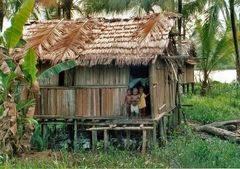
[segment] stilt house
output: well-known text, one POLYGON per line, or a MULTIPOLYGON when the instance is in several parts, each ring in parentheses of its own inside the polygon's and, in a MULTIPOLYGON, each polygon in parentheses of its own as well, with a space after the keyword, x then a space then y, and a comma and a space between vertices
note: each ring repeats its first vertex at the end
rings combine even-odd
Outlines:
POLYGON ((76 60, 78 66, 48 79, 40 80, 41 93, 38 102, 38 109, 35 114, 36 117, 46 122, 56 121, 60 119, 70 120, 75 126, 84 125, 89 130, 103 130, 107 132, 109 130, 153 130, 153 138, 165 137, 167 129, 176 127, 179 122, 178 99, 178 89, 179 67, 177 59, 180 54, 176 50, 178 44, 174 42, 173 38, 170 33, 175 24, 178 15, 173 13, 161 13, 146 16, 142 18, 122 19, 106 19, 102 18, 92 19, 84 19, 73 21, 59 21, 55 20, 49 21, 36 21, 26 26, 24 38, 27 42, 24 48, 33 47, 38 57, 38 64, 39 72, 43 71, 55 64, 69 60, 76 60), (146 100, 147 104, 146 113, 137 119, 128 119, 124 101, 126 93, 130 83, 136 79, 140 79, 133 86, 143 85, 145 94, 149 94, 146 100), (142 80, 145 80, 146 84, 141 84, 142 80))

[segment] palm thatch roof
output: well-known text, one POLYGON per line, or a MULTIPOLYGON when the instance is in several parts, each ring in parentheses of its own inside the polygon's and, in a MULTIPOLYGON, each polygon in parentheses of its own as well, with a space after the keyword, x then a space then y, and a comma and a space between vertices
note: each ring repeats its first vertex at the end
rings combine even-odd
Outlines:
POLYGON ((124 19, 107 19, 101 18, 95 19, 91 18, 72 21, 59 20, 43 21, 36 21, 26 26, 23 38, 28 42, 15 57, 17 59, 22 56, 25 51, 30 47, 34 48, 39 59, 43 61, 49 61, 54 64, 72 59, 76 60, 82 65, 109 64, 113 62, 118 65, 143 64, 147 64, 152 60, 153 60, 159 55, 163 54, 169 43, 169 33, 174 25, 175 23, 175 18, 179 17, 179 14, 165 12, 156 14, 149 15, 142 18, 124 19))

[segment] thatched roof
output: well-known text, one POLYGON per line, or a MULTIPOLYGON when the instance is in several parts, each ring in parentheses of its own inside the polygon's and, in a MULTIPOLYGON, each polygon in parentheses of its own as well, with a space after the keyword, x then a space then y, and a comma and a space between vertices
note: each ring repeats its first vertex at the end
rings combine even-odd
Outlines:
POLYGON ((175 19, 179 15, 172 13, 161 13, 159 14, 154 14, 146 16, 142 18, 124 19, 106 19, 102 18, 94 19, 84 19, 76 21, 55 20, 47 21, 38 21, 26 26, 23 37, 27 42, 23 49, 16 56, 16 58, 22 55, 25 50, 30 47, 34 48, 39 58, 39 60, 52 62, 53 64, 67 60, 73 59, 78 60, 80 64, 85 65, 108 64, 114 62, 119 65, 130 64, 147 64, 157 56, 163 54, 163 51, 167 48, 169 41, 169 33, 174 25, 175 19))

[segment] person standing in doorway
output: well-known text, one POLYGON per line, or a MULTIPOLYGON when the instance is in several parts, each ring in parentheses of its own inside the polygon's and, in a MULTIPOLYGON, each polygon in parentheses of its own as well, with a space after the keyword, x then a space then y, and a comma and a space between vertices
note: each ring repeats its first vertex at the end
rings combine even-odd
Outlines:
POLYGON ((138 105, 140 112, 142 118, 145 114, 146 104, 146 100, 145 99, 147 95, 144 93, 144 91, 143 87, 140 87, 139 90, 140 98, 138 104, 138 105))

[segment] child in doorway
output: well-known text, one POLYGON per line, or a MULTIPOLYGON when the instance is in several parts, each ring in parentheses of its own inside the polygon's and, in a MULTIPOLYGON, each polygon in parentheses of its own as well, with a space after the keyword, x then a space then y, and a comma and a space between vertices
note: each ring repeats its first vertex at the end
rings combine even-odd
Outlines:
POLYGON ((142 117, 145 115, 146 101, 145 99, 147 95, 145 95, 143 87, 140 87, 139 90, 140 98, 138 104, 138 108, 139 106, 140 113, 142 117))
POLYGON ((131 118, 131 107, 130 109, 131 105, 132 100, 131 102, 132 96, 131 98, 132 92, 131 94, 131 89, 128 89, 127 91, 127 95, 125 97, 126 113, 127 112, 129 118, 131 118))
POLYGON ((131 114, 133 114, 133 115, 138 117, 139 115, 139 109, 138 104, 140 97, 139 92, 138 94, 138 89, 137 88, 133 88, 133 94, 131 96, 131 114))

